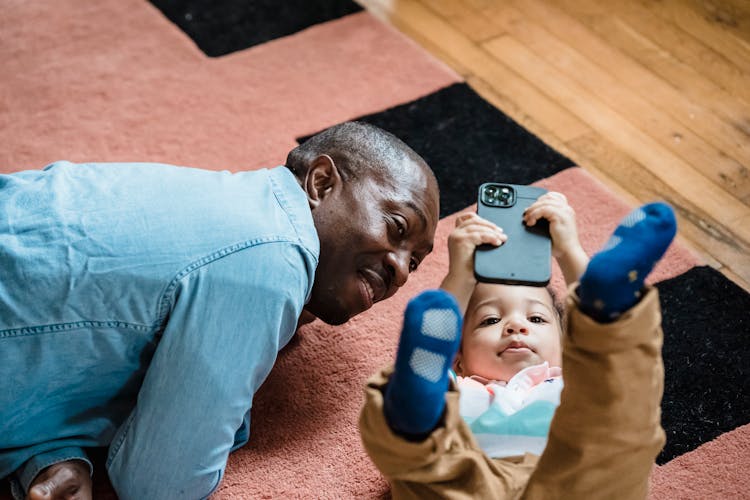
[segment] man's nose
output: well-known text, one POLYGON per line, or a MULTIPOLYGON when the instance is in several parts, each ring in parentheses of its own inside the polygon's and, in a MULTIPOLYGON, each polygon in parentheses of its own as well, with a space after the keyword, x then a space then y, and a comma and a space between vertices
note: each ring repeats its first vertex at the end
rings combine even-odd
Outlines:
POLYGON ((522 334, 525 335, 529 333, 528 329, 523 321, 517 318, 511 318, 506 324, 503 331, 504 335, 522 334))
POLYGON ((398 250, 387 253, 387 266, 393 271, 393 282, 397 287, 401 287, 407 282, 410 269, 410 261, 411 257, 409 252, 404 250, 398 250))

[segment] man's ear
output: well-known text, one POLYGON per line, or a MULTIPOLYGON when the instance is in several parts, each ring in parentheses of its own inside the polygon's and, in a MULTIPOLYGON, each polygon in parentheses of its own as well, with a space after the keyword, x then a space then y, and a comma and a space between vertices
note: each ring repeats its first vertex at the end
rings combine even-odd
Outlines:
POLYGON ((330 156, 323 154, 314 159, 307 172, 304 183, 304 187, 307 194, 308 200, 311 208, 316 208, 324 198, 341 186, 342 180, 338 170, 333 160, 330 156))

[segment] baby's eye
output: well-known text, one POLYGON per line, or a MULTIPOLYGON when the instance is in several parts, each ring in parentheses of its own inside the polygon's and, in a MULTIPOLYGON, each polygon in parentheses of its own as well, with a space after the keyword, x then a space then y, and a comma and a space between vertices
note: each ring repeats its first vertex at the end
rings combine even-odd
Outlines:
POLYGON ((533 323, 545 323, 547 322, 546 319, 540 316, 532 316, 528 319, 533 323))
POLYGON ((491 317, 484 319, 480 324, 480 326, 487 326, 495 324, 499 322, 500 322, 501 318, 495 317, 491 317))

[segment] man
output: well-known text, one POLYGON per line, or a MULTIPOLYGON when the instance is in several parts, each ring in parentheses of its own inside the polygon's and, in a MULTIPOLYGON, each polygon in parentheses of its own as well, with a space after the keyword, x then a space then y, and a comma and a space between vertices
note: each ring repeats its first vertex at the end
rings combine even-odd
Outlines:
POLYGON ((345 123, 320 133, 290 152, 285 167, 233 174, 160 165, 54 164, 43 170, 0 176, 0 449, 0 476, 11 475, 15 495, 33 498, 91 498, 90 465, 81 447, 109 446, 107 470, 119 498, 200 498, 208 496, 219 484, 229 452, 248 441, 249 409, 255 392, 271 370, 278 351, 292 338, 301 315, 338 325, 394 294, 430 251, 439 214, 437 181, 422 158, 391 134, 363 123, 345 123))

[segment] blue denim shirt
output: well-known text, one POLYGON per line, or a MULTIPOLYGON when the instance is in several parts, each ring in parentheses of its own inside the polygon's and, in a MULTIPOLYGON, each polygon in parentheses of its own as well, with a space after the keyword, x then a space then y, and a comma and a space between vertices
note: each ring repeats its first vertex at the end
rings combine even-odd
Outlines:
MULTIPOLYGON (((109 461, 130 459, 117 456, 129 441, 140 451, 159 444, 160 435, 169 433, 171 442, 181 439, 176 429, 191 426, 190 447, 177 442, 176 460, 193 452, 202 454, 200 467, 223 467, 238 428, 247 436, 245 416, 254 394, 273 366, 278 350, 292 338, 299 314, 310 295, 320 247, 306 196, 293 175, 284 167, 235 174, 156 164, 79 164, 59 161, 42 170, 0 175, 0 478, 15 472, 24 490, 40 469, 67 458, 85 457, 80 447, 111 445, 109 461)), ((152 450, 169 459, 169 450, 152 450)))

